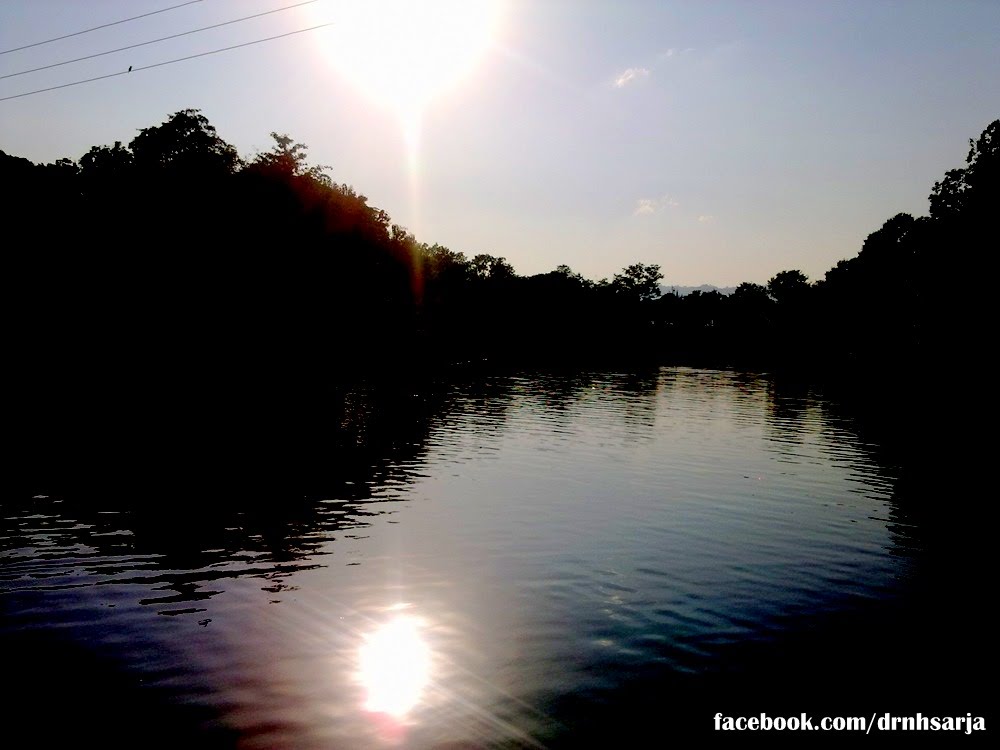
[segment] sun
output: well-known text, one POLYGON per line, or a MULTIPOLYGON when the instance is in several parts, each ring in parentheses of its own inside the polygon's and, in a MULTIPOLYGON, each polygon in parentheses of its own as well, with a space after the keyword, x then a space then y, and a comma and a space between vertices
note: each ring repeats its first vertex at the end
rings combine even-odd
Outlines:
POLYGON ((499 26, 503 2, 499 0, 341 0, 325 10, 324 17, 334 23, 327 35, 325 52, 336 69, 370 98, 395 113, 404 124, 418 121, 431 102, 468 76, 488 51, 499 26))

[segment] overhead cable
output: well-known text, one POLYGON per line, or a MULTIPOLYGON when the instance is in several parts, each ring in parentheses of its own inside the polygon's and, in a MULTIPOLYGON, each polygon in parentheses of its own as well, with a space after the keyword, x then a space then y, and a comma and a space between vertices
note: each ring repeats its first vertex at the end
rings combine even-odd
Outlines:
POLYGON ((334 21, 273 36, 233 45, 135 68, 58 85, 34 90, 0 98, 0 102, 29 96, 41 93, 75 86, 123 75, 127 75, 184 61, 211 55, 308 32, 333 25, 334 21))
POLYGON ((90 28, 56 37, 25 45, 0 51, 1 55, 43 45, 92 32, 98 30, 166 12, 203 1, 201 0, 189 0, 187 2, 139 15, 104 24, 90 28))
POLYGON ((317 2, 319 0, 307 0, 295 4, 219 23, 155 39, 60 62, 21 71, 0 76, 1 80, 66 65, 116 53, 173 39, 233 24, 292 9, 317 2))

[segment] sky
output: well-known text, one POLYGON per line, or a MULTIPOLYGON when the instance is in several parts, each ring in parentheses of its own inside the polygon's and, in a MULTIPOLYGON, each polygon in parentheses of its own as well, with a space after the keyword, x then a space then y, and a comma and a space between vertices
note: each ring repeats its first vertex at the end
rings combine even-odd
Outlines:
MULTIPOLYGON (((626 0, 319 0, 281 12, 89 60, 19 75, 15 73, 288 6, 302 0, 200 0, 172 10, 0 56, 0 98, 117 72, 104 80, 0 101, 0 150, 38 162, 80 157, 93 145, 126 142, 180 109, 198 108, 244 158, 270 147, 272 130, 306 144, 311 163, 330 165, 333 180, 351 185, 424 241, 467 253, 504 256, 523 274, 542 273, 564 263, 592 279, 608 277, 633 262, 660 264, 667 285, 762 283, 780 270, 799 269, 815 280, 840 259, 855 256, 867 235, 896 213, 927 214, 927 195, 946 170, 963 165, 969 141, 1000 115, 1000 2, 989 0, 842 2, 682 2, 626 0), (325 24, 330 26, 143 71, 149 65, 325 24)), ((0 52, 180 4, 184 0, 5 0, 0 5, 0 52)))

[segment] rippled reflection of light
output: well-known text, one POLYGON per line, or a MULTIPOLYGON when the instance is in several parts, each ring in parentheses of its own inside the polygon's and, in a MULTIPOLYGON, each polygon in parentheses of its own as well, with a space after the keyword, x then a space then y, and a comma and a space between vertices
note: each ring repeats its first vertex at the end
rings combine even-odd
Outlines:
POLYGON ((366 637, 360 651, 360 678, 367 695, 365 706, 366 710, 402 717, 416 706, 430 677, 430 651, 420 631, 420 622, 411 616, 397 615, 391 620, 383 624, 366 637))

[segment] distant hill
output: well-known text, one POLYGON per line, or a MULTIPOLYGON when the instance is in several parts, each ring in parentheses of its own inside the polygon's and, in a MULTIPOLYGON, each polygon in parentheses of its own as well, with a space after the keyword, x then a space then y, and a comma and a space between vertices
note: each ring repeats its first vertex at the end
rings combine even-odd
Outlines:
POLYGON ((719 287, 707 284, 697 286, 669 286, 661 285, 660 288, 662 294, 675 294, 682 297, 686 296, 695 291, 699 291, 704 293, 716 291, 723 295, 729 295, 733 293, 736 287, 731 286, 727 287, 719 287))

